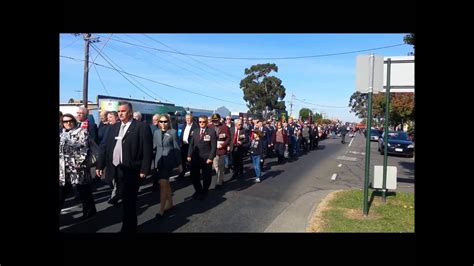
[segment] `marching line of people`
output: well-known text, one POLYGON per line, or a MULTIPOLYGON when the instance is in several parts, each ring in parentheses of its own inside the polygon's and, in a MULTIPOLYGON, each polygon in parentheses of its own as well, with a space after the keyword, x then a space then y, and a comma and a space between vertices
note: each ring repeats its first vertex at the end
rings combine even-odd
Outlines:
MULTIPOLYGON (((195 124, 192 114, 186 114, 185 123, 173 127, 170 116, 166 114, 155 114, 152 126, 140 121, 141 114, 133 111, 133 107, 128 101, 119 102, 118 112, 101 111, 100 116, 101 121, 98 127, 87 118, 88 110, 82 106, 77 113, 77 119, 71 114, 60 114, 60 163, 59 186, 60 191, 59 212, 64 205, 65 199, 75 185, 83 207, 83 219, 89 219, 97 213, 91 187, 95 174, 90 170, 95 168, 96 178, 103 178, 113 189, 108 203, 113 205, 122 204, 122 232, 137 232, 137 198, 140 186, 147 176, 151 175, 153 180, 152 191, 160 190, 160 208, 157 215, 161 216, 174 207, 171 188, 169 180, 173 173, 178 172, 178 178, 183 178, 186 172, 190 170, 190 178, 195 191, 191 198, 204 201, 208 195, 211 184, 215 180, 215 189, 222 189, 224 185, 224 175, 232 170, 232 180, 244 176, 244 158, 249 158, 254 172, 253 181, 261 183, 263 167, 266 158, 278 157, 278 164, 284 164, 287 160, 318 148, 318 142, 329 134, 330 129, 336 131, 335 125, 328 126, 289 119, 289 121, 262 120, 242 117, 233 121, 231 117, 221 118, 219 114, 215 114, 211 117, 199 116, 195 124)), ((346 131, 346 126, 340 127, 343 144, 346 131)))

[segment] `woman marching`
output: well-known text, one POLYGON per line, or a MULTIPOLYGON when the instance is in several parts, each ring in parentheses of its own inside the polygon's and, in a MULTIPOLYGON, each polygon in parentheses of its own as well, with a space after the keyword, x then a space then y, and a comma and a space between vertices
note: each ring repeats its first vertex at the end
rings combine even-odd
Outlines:
POLYGON ((159 215, 163 216, 165 212, 173 207, 172 193, 169 179, 174 168, 181 166, 181 153, 178 141, 176 130, 171 128, 171 120, 169 115, 159 115, 159 129, 154 132, 153 139, 153 146, 156 152, 154 161, 155 171, 153 171, 159 180, 160 188, 160 208, 159 215))
POLYGON ((87 125, 80 125, 72 114, 64 114, 62 121, 63 128, 60 133, 59 160, 60 167, 59 180, 59 186, 60 190, 59 197, 59 212, 63 206, 65 199, 71 190, 74 184, 79 193, 79 197, 82 203, 82 210, 83 214, 82 219, 86 219, 91 217, 96 214, 96 208, 91 188, 91 184, 93 180, 90 171, 90 167, 86 163, 86 158, 89 152, 89 134, 87 125))

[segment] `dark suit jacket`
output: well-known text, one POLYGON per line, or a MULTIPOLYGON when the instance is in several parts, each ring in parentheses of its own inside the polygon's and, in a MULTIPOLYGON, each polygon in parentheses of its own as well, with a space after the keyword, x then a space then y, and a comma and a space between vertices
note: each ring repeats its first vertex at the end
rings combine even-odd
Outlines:
POLYGON ((213 160, 216 155, 217 140, 215 130, 210 128, 206 128, 204 132, 204 136, 202 140, 200 138, 200 128, 196 128, 198 129, 193 130, 192 135, 189 146, 188 153, 188 157, 192 157, 191 164, 195 164, 199 162, 199 159, 207 160, 208 159, 213 160), (209 141, 206 141, 205 138, 209 138, 209 141))
MULTIPOLYGON (((250 146, 250 139, 248 131, 242 127, 240 130, 238 139, 241 143, 242 142, 241 148, 246 149, 248 149, 250 146)), ((235 129, 236 131, 235 126, 234 126, 229 129, 230 131, 230 141, 229 148, 230 146, 230 151, 233 151, 234 145, 235 129)))
MULTIPOLYGON (((122 164, 126 167, 131 169, 139 175, 139 173, 149 174, 151 166, 153 145, 151 133, 149 127, 144 123, 132 120, 131 124, 125 133, 122 140, 122 164)), ((115 138, 119 133, 121 122, 117 122, 109 128, 109 133, 107 136, 106 147, 103 156, 100 156, 97 169, 103 170, 107 165, 106 178, 112 178, 115 174, 115 168, 113 164, 113 152, 117 140, 115 138)))
MULTIPOLYGON (((199 129, 199 126, 195 123, 193 121, 191 128, 190 133, 188 137, 188 141, 187 139, 188 145, 191 141, 192 135, 191 132, 193 132, 193 130, 199 129)), ((181 135, 179 139, 180 141, 180 145, 184 144, 184 132, 187 124, 184 124, 184 127, 182 129, 181 135)))

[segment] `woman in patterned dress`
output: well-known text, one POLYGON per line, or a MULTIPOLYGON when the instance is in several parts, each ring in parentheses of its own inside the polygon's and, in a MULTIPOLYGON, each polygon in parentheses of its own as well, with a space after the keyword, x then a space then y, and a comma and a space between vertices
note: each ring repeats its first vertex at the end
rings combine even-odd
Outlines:
POLYGON ((89 169, 85 164, 87 154, 89 150, 88 140, 89 136, 87 126, 80 126, 74 116, 70 114, 64 114, 62 120, 63 128, 60 134, 59 159, 60 168, 59 179, 59 187, 60 191, 59 196, 59 211, 63 207, 65 199, 71 190, 73 185, 75 185, 82 203, 83 219, 86 219, 96 214, 96 209, 91 187, 92 179, 89 169))

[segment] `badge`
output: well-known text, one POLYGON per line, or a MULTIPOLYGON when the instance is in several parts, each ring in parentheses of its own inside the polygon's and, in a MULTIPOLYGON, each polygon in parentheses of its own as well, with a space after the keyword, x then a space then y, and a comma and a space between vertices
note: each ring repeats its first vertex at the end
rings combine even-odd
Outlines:
POLYGON ((217 146, 218 148, 222 148, 222 147, 224 143, 224 141, 217 141, 217 146))
POLYGON ((209 135, 205 135, 203 139, 205 140, 203 141, 210 141, 211 140, 211 136, 209 135))

